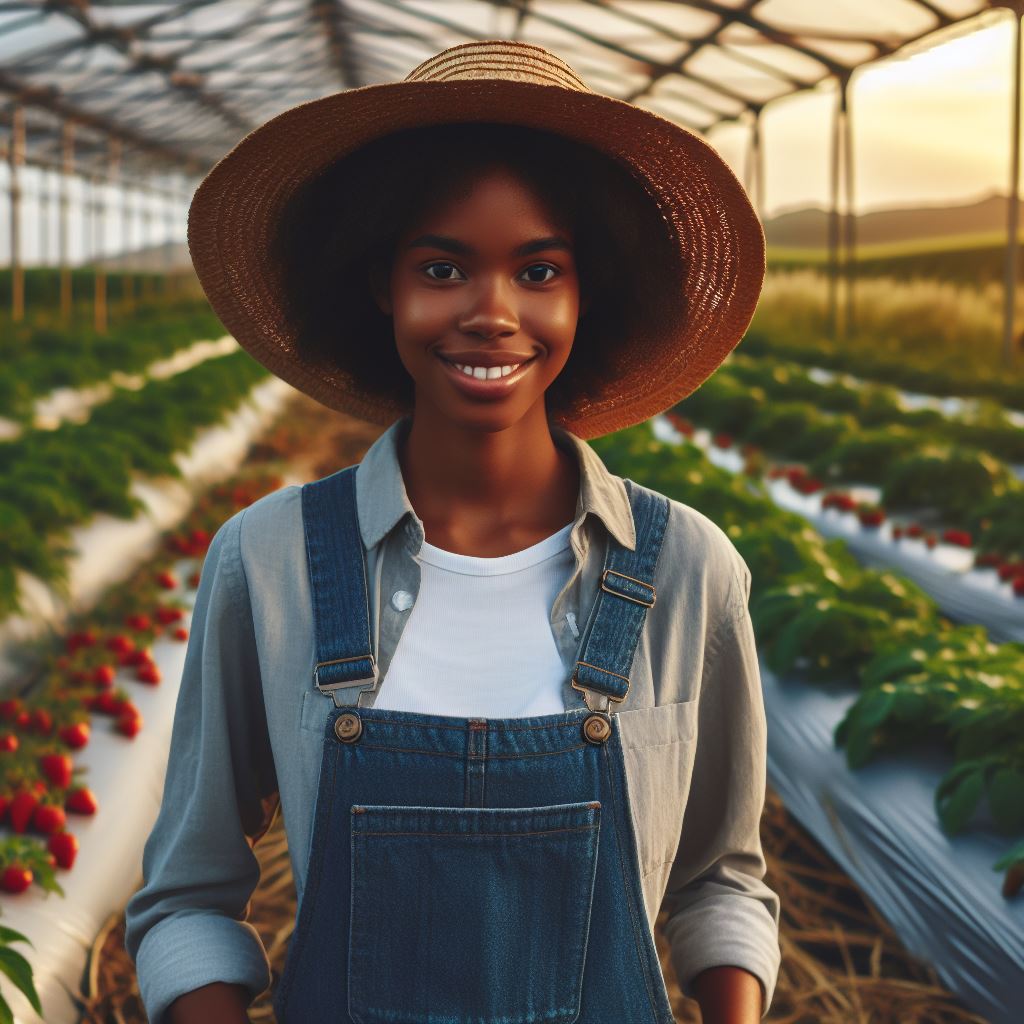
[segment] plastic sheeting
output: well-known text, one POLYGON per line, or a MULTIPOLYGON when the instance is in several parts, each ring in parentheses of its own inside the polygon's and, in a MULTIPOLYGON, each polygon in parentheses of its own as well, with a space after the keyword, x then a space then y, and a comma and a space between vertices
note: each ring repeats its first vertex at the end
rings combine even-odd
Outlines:
MULTIPOLYGON (((90 743, 74 755, 75 764, 87 767, 83 781, 97 795, 98 809, 94 816, 68 815, 68 830, 77 835, 81 847, 71 870, 57 869, 56 876, 66 895, 48 894, 34 885, 23 894, 3 894, 3 924, 26 934, 35 948, 19 943, 13 947, 30 961, 46 1024, 75 1024, 80 1016, 68 992, 78 993, 89 949, 109 915, 119 911, 142 882, 141 869, 143 847, 158 814, 162 796, 174 713, 187 647, 185 642, 160 637, 150 646, 163 678, 157 686, 136 682, 121 669, 117 685, 124 685, 141 711, 144 726, 133 739, 116 732, 112 717, 93 715, 90 743)), ((15 1014, 15 1024, 37 1024, 40 1018, 19 990, 5 982, 4 995, 15 1014)), ((185 580, 199 562, 193 559, 175 562, 177 578, 185 580)), ((195 591, 167 591, 168 597, 179 597, 191 606, 195 591)), ((181 624, 190 626, 190 610, 181 624)))
POLYGON ((995 1024, 1020 1024, 1024 1003, 1024 897, 1007 900, 1001 896, 1001 874, 991 866, 1008 851, 1011 840, 995 831, 986 810, 980 811, 969 831, 953 838, 943 834, 933 805, 936 786, 953 761, 938 748, 919 747, 905 754, 884 756, 856 770, 847 768, 844 749, 834 747, 833 731, 856 696, 856 690, 843 693, 777 677, 762 663, 761 670, 768 724, 768 776, 787 809, 837 861, 892 927, 908 951, 934 967, 945 985, 971 1009, 995 1024))
MULTIPOLYGON (((892 523, 887 521, 877 528, 863 528, 855 514, 833 509, 822 509, 822 492, 804 496, 784 479, 763 480, 772 499, 779 507, 800 514, 825 537, 843 539, 859 562, 870 567, 889 569, 910 579, 932 596, 943 613, 957 622, 983 624, 995 642, 1024 641, 1024 598, 1016 597, 1010 583, 1001 581, 993 569, 972 569, 973 551, 940 541, 930 550, 922 539, 904 537, 897 541, 892 539, 892 523)), ((744 460, 736 449, 716 449, 707 430, 699 429, 690 440, 702 449, 712 463, 731 472, 740 471, 744 460)), ((665 418, 656 417, 653 430, 659 439, 677 443, 684 438, 665 418)), ((857 500, 878 501, 879 489, 867 486, 844 486, 857 500)))
POLYGON ((60 629, 70 609, 89 608, 106 588, 130 575, 143 560, 152 556, 161 533, 177 524, 192 506, 196 491, 236 470, 254 438, 272 421, 294 389, 274 376, 256 386, 242 404, 221 423, 201 430, 191 448, 174 456, 184 478, 136 479, 131 491, 144 502, 144 510, 130 521, 103 513, 69 532, 75 553, 69 561, 69 603, 65 603, 51 586, 32 575, 18 573, 24 612, 0 620, 0 688, 21 673, 19 647, 50 629, 60 629))

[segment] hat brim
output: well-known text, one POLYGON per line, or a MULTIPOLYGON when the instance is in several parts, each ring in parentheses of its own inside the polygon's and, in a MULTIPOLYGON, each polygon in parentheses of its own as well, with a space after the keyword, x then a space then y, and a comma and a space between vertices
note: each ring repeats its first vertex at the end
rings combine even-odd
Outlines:
POLYGON ((727 163, 699 136, 651 112, 599 93, 522 81, 475 79, 471 80, 392 82, 334 93, 288 109, 243 137, 207 174, 193 196, 188 215, 187 243, 196 273, 215 313, 241 346, 272 372, 327 406, 386 426, 410 410, 362 393, 358 383, 336 369, 300 358, 281 296, 284 285, 270 253, 280 218, 295 192, 339 160, 382 135, 423 125, 485 121, 521 125, 550 131, 590 147, 626 165, 656 203, 680 256, 680 265, 648 268, 653 275, 664 274, 665 314, 645 337, 622 339, 637 358, 601 394, 579 395, 559 423, 582 438, 591 438, 642 422, 686 397, 714 372, 743 336, 754 313, 765 275, 765 241, 762 227, 745 190, 727 163))

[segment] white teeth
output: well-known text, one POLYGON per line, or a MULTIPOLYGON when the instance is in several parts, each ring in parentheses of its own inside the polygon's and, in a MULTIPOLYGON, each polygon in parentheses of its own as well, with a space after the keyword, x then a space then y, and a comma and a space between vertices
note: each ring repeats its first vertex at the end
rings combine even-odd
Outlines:
POLYGON ((460 364, 454 363, 457 369, 469 376, 473 376, 477 379, 493 379, 509 375, 522 364, 514 364, 497 367, 485 367, 479 366, 475 367, 464 364, 460 364))

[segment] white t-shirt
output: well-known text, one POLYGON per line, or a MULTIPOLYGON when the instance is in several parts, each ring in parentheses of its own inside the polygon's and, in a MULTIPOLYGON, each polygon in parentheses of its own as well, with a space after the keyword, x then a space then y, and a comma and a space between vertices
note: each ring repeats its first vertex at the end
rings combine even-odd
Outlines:
POLYGON ((373 705, 378 708, 467 717, 517 717, 561 713, 565 707, 562 692, 566 674, 552 633, 549 617, 555 598, 568 579, 575 562, 569 539, 571 522, 552 535, 523 550, 499 557, 479 557, 450 552, 423 541, 418 559, 421 566, 420 590, 373 705))

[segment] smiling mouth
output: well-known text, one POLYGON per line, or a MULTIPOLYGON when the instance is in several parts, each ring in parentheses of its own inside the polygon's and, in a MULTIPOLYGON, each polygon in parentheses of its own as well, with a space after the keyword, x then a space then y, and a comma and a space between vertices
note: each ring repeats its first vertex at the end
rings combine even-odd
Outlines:
POLYGON ((458 362, 439 355, 440 360, 468 378, 480 381, 496 380, 511 376, 521 368, 535 361, 536 355, 527 359, 498 366, 483 366, 458 362))

